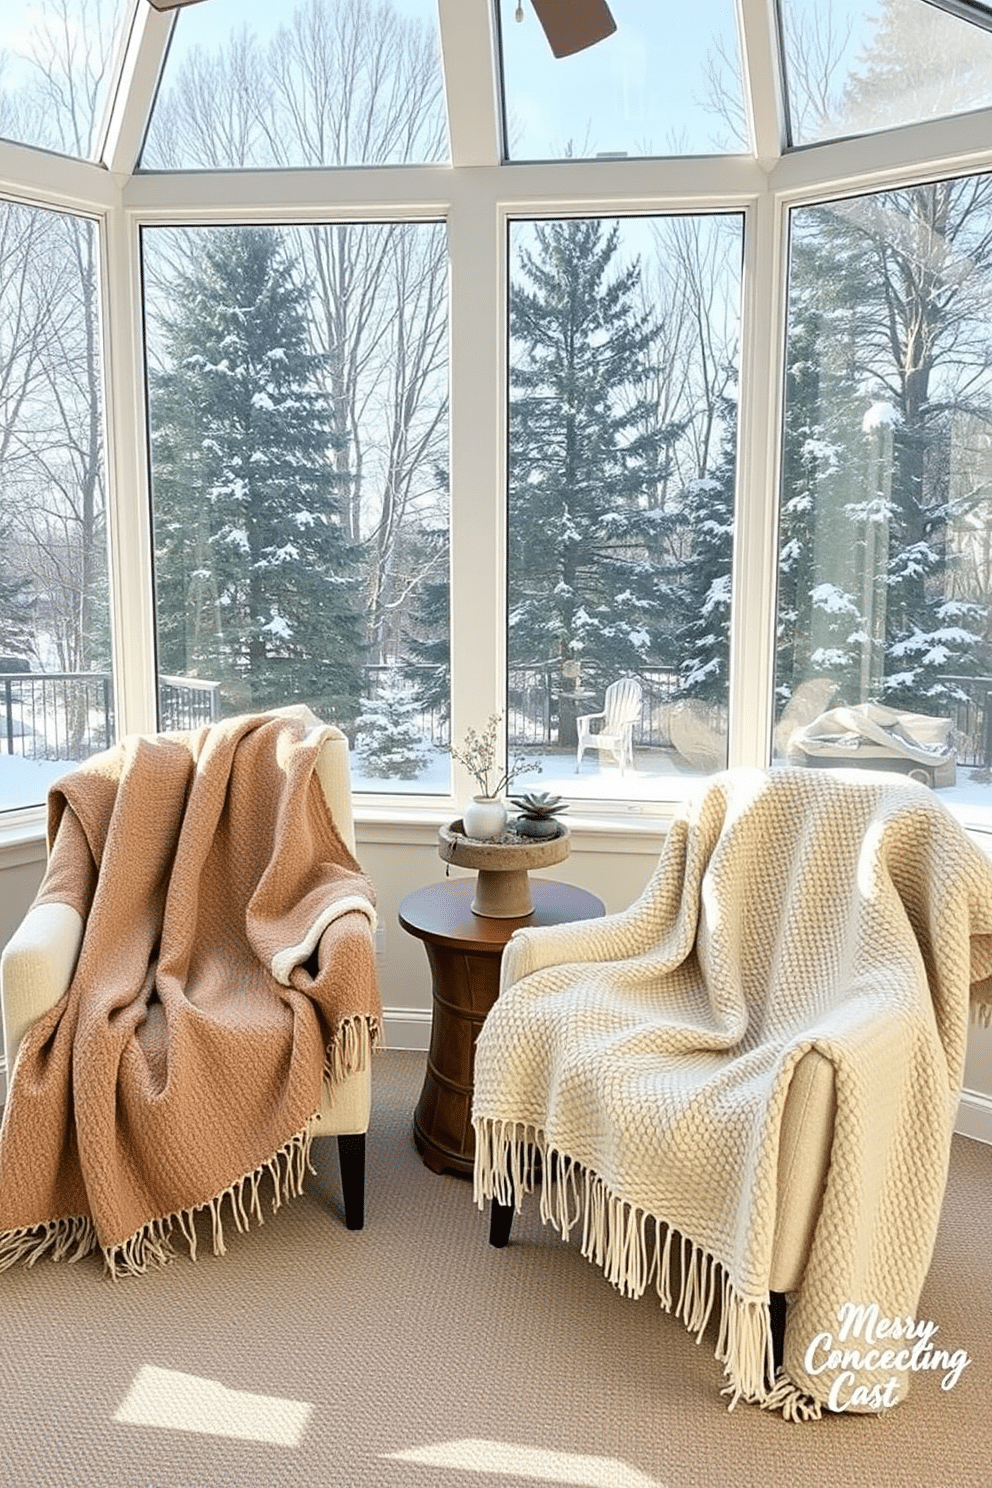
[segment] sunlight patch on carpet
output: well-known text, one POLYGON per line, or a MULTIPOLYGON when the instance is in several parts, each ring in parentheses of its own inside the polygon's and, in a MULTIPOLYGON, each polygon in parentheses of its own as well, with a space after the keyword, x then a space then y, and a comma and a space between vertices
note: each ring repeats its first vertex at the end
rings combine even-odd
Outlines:
POLYGON ((232 1389, 218 1382, 193 1375, 147 1365, 142 1367, 113 1419, 119 1423, 262 1442, 290 1447, 298 1446, 314 1408, 308 1403, 232 1389))
POLYGON ((569 1485, 573 1488, 666 1488, 654 1479, 616 1458, 571 1453, 483 1439, 464 1439, 385 1454, 388 1459, 434 1467, 569 1485))

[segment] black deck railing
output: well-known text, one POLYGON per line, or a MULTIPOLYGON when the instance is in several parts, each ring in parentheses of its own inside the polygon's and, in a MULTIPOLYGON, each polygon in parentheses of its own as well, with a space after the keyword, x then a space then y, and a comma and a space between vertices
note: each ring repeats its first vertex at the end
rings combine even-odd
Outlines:
MULTIPOLYGON (((603 707, 605 688, 582 688, 567 680, 563 685, 560 666, 551 664, 510 667, 508 675, 508 708, 509 742, 514 747, 553 747, 559 744, 563 705, 572 719, 579 714, 595 712, 603 707)), ((641 716, 634 726, 633 743, 639 748, 670 747, 666 708, 674 698, 677 686, 677 673, 670 669, 655 667, 643 669, 636 674, 642 688, 641 716)))
MULTIPOLYGON (((50 673, 0 672, 0 751, 33 760, 78 761, 110 746, 116 736, 112 676, 108 673, 50 673)), ((188 729, 219 718, 219 684, 198 679, 162 676, 159 680, 160 719, 162 729, 188 729)))
MULTIPOLYGON (((4 672, 0 674, 0 752, 37 760, 81 760, 113 743, 115 728, 112 676, 108 673, 52 673, 4 672)), ((602 693, 593 689, 579 691, 562 684, 560 668, 546 664, 510 668, 508 675, 508 741, 513 748, 545 748, 558 746, 562 702, 571 713, 593 712, 602 706, 602 693)), ((960 766, 992 770, 992 676, 942 678, 953 684, 961 697, 945 709, 952 718, 960 766)), ((426 740, 445 748, 450 736, 448 712, 437 699, 444 694, 444 668, 376 665, 365 667, 366 697, 374 698, 389 678, 398 678, 416 708, 415 717, 426 740)), ((160 728, 170 730, 195 728, 220 718, 220 683, 207 680, 164 675, 159 678, 160 728)), ((664 668, 646 668, 638 674, 643 690, 642 715, 634 731, 634 744, 641 748, 669 747, 668 706, 676 695, 677 673, 664 668)))
POLYGON ((0 674, 0 750, 34 760, 80 760, 108 746, 114 738, 112 683, 109 673, 37 673, 17 672, 0 674))
POLYGON ((951 717, 955 731, 958 765, 988 770, 992 767, 992 677, 947 676, 940 680, 954 684, 956 690, 965 695, 963 699, 950 706, 946 711, 951 717))

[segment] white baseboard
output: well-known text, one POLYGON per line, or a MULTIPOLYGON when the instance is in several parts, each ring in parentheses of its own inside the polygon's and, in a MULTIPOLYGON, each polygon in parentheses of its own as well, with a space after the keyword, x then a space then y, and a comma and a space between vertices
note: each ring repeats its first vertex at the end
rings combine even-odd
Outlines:
POLYGON ((430 1044, 432 1016, 431 1010, 384 1007, 384 1046, 389 1049, 428 1051, 430 1044))
POLYGON ((966 1088, 962 1095, 955 1126, 956 1133, 987 1143, 992 1145, 992 1096, 966 1088))

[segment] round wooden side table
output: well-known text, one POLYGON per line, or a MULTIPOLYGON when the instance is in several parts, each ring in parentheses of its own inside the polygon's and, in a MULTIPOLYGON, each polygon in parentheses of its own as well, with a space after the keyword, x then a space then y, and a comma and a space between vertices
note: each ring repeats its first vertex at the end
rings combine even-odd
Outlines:
POLYGON ((426 1165, 433 1171, 472 1174, 475 1142, 471 1120, 475 1043, 486 1017, 498 995, 502 949, 516 929, 599 917, 605 912, 602 900, 584 890, 556 881, 533 878, 531 887, 534 909, 521 919, 491 918, 474 914, 470 906, 476 887, 474 878, 458 878, 413 891, 399 906, 399 921, 405 930, 424 941, 432 975, 433 1021, 426 1076, 414 1117, 414 1139, 426 1165))

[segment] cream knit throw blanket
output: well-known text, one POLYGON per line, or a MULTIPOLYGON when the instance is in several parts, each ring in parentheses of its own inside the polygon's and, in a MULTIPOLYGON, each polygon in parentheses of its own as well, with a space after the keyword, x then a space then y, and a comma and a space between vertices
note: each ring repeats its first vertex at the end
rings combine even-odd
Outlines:
MULTIPOLYGON (((845 1304, 876 1305, 884 1318, 914 1318, 937 1229, 963 1070, 970 1004, 987 1018, 992 989, 992 867, 931 791, 893 775, 784 769, 720 774, 674 822, 652 881, 629 911, 580 924, 518 930, 504 953, 502 990, 478 1041, 475 1066, 476 1198, 516 1202, 531 1184, 529 1147, 541 1153, 541 1216, 565 1234, 580 1222, 583 1251, 624 1294, 640 1295, 653 1280, 663 1304, 700 1336, 714 1310, 720 1321, 717 1346, 731 1397, 761 1403, 797 1420, 818 1417, 840 1369, 806 1369, 808 1347, 820 1333, 840 1334, 839 1311, 845 1304), (783 1374, 772 1381, 768 1299, 780 1123, 792 1072, 803 1052, 820 1050, 835 1068, 837 1111, 828 1178, 801 1288, 789 1301, 783 1374), (681 1280, 673 1293, 672 1237, 681 1249, 681 1280)), ((911 1370, 858 1368, 835 1398, 872 1411, 904 1397, 911 1370), (854 1392, 886 1384, 885 1400, 854 1392)))
POLYGON ((59 781, 49 796, 49 869, 36 901, 70 903, 86 921, 83 942, 68 995, 29 1030, 18 1053, 0 1135, 0 1267, 45 1255, 75 1257, 99 1247, 111 1272, 140 1271, 171 1256, 170 1237, 177 1229, 195 1256, 194 1212, 207 1207, 213 1219, 215 1249, 223 1251, 222 1202, 240 1230, 261 1217, 266 1175, 271 1177, 273 1207, 300 1189, 307 1164, 310 1120, 320 1108, 324 1071, 335 1079, 362 1065, 379 1033, 381 1011, 369 927, 374 918, 374 892, 332 822, 314 766, 328 730, 304 709, 232 719, 188 734, 130 738, 59 781))

